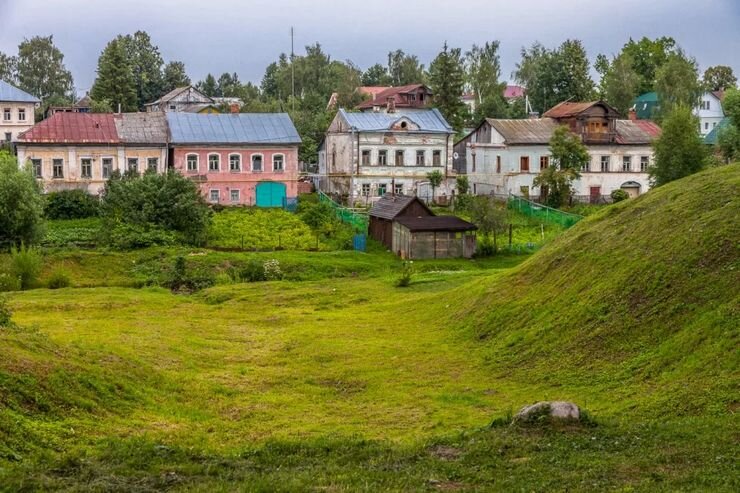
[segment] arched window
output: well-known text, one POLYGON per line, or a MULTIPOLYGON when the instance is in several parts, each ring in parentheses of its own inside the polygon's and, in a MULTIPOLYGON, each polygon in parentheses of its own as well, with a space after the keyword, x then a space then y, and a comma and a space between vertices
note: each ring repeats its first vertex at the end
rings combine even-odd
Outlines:
POLYGON ((273 155, 273 171, 278 172, 282 172, 284 169, 284 155, 282 154, 277 154, 273 155))

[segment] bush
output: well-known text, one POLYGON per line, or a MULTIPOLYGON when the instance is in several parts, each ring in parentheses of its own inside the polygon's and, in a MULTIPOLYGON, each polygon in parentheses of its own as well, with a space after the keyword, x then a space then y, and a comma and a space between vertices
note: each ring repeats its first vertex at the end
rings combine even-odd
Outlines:
POLYGON ((13 326, 12 319, 12 312, 8 306, 5 298, 0 298, 0 328, 5 328, 13 326))
POLYGON ((122 250, 128 250, 144 248, 155 246, 169 246, 177 244, 179 239, 177 234, 173 232, 150 226, 121 223, 106 233, 106 241, 111 247, 122 250))
POLYGON ((256 259, 250 259, 244 267, 240 268, 233 268, 228 272, 234 282, 258 282, 267 280, 263 263, 256 259))
POLYGON ((49 289, 59 289, 68 287, 72 284, 69 276, 67 272, 60 269, 56 269, 51 275, 48 280, 47 285, 49 289))
POLYGON ((20 282, 19 278, 12 274, 8 273, 0 273, 0 292, 16 291, 20 290, 20 282))
POLYGON ((616 189, 612 191, 610 195, 614 203, 616 203, 625 200, 629 198, 629 194, 624 190, 620 189, 616 189))
POLYGON ((99 218, 93 216, 93 218, 66 220, 53 220, 47 221, 43 238, 41 242, 43 246, 61 247, 70 246, 75 246, 92 247, 96 245, 101 232, 101 222, 99 218))
POLYGON ((216 282, 215 276, 211 271, 203 269, 189 269, 184 257, 178 256, 175 260, 169 280, 166 285, 174 292, 195 292, 213 286, 216 282))
POLYGON ((280 280, 283 276, 279 261, 276 259, 271 259, 264 262, 263 267, 264 275, 266 280, 269 281, 280 280))
POLYGON ((407 261, 403 262, 401 274, 399 278, 397 279, 396 284, 397 287, 407 287, 411 285, 412 277, 414 272, 413 267, 413 261, 407 261))
POLYGON ((495 255, 497 253, 497 249, 495 244, 491 237, 487 236, 479 236, 476 247, 475 257, 487 257, 495 255))
POLYGON ((14 276, 19 279, 21 290, 29 289, 36 285, 38 277, 41 271, 43 262, 41 255, 38 251, 21 244, 20 248, 13 247, 11 250, 11 271, 14 276))
POLYGON ((40 237, 42 226, 43 200, 40 187, 29 167, 20 169, 16 158, 6 151, 0 151, 0 250, 19 243, 32 244, 40 237))
POLYGON ((97 216, 99 214, 100 202, 98 198, 89 194, 82 190, 68 190, 49 193, 46 197, 46 202, 44 212, 47 219, 80 219, 97 216))

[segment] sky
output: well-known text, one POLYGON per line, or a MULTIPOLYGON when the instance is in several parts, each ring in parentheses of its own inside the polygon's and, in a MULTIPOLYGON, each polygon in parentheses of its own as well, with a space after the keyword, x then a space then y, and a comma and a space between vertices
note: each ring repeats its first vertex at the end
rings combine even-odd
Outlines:
POLYGON ((582 40, 592 61, 600 53, 615 55, 629 38, 672 36, 688 54, 696 58, 702 70, 711 65, 729 65, 740 76, 740 0, 604 0, 600 2, 577 0, 375 0, 371 1, 281 0, 0 0, 0 51, 13 55, 23 38, 53 34, 55 43, 65 55, 65 65, 72 71, 78 92, 84 93, 94 82, 97 59, 107 42, 117 35, 147 30, 166 61, 183 60, 194 83, 209 73, 237 72, 242 81, 260 82, 266 66, 284 52, 290 52, 290 27, 294 26, 296 54, 303 53, 303 46, 319 42, 333 59, 350 60, 363 69, 379 62, 386 64, 388 51, 400 49, 418 56, 427 67, 444 43, 467 50, 471 45, 499 39, 503 80, 510 79, 522 47, 539 41, 550 48, 571 37, 582 40))

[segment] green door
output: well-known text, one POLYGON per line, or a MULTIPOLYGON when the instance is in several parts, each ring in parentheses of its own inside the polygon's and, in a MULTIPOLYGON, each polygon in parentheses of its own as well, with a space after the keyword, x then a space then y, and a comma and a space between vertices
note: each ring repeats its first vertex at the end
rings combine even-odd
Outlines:
POLYGON ((269 182, 265 181, 257 184, 256 189, 256 205, 259 207, 283 207, 284 201, 286 197, 286 186, 284 183, 276 182, 269 182))

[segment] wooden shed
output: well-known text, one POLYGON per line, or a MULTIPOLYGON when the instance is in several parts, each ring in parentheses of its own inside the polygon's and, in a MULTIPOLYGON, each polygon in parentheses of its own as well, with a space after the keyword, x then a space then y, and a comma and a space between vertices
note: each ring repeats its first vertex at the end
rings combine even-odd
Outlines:
POLYGON ((476 226, 455 216, 423 216, 419 217, 407 216, 399 216, 393 222, 392 251, 406 259, 426 259, 472 257, 476 248, 476 226))
POLYGON ((435 215, 421 200, 414 196, 396 195, 386 195, 374 204, 369 214, 369 236, 384 245, 389 249, 396 251, 393 247, 393 222, 396 218, 405 216, 418 217, 431 217, 435 215))

